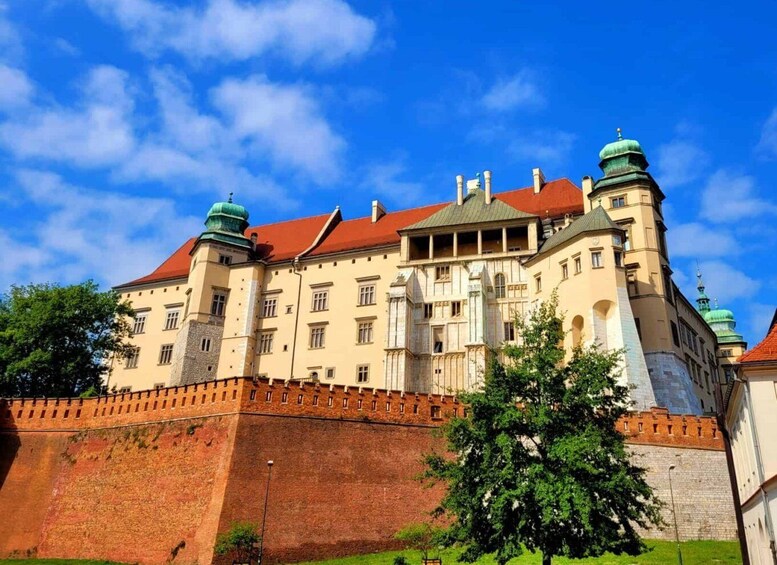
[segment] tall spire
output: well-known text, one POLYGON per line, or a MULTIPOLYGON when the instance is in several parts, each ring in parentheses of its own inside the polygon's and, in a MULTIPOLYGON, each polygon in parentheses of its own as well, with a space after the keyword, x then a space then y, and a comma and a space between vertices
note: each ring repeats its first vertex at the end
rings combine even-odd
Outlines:
POLYGON ((703 314, 710 311, 710 301, 709 297, 705 294, 705 286, 702 279, 702 275, 697 263, 697 287, 699 294, 696 300, 698 307, 699 312, 703 314))

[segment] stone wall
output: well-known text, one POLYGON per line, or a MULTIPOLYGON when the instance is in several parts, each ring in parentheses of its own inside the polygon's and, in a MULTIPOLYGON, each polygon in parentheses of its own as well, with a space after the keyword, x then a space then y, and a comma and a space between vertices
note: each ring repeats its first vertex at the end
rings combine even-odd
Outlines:
MULTIPOLYGON (((0 505, 12 518, 0 521, 0 555, 34 552, 43 557, 90 557, 141 563, 210 563, 216 532, 226 530, 234 520, 261 520, 269 459, 274 461, 267 520, 266 549, 271 562, 327 557, 395 547, 393 533, 406 523, 421 520, 441 497, 442 490, 426 490, 414 478, 422 468, 422 455, 443 447, 442 439, 432 433, 442 423, 465 412, 456 397, 260 379, 238 378, 157 390, 127 393, 93 399, 0 399, 0 505)), ((734 539, 734 517, 722 441, 714 419, 653 410, 628 416, 617 424, 648 471, 648 479, 661 498, 668 501, 668 465, 675 464, 675 495, 682 538, 734 539)), ((670 531, 646 533, 651 537, 672 537, 670 531)))

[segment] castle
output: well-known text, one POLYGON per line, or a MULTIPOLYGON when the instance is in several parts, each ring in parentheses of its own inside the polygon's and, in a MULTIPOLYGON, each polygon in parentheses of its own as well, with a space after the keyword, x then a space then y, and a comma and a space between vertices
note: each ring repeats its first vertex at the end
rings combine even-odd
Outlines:
POLYGON ((602 178, 583 177, 581 190, 567 179, 547 181, 540 169, 534 169, 532 187, 494 192, 490 170, 470 181, 457 176, 455 201, 393 212, 373 200, 371 215, 346 221, 338 208, 327 214, 249 228, 247 209, 229 200, 212 205, 202 235, 190 239, 151 274, 115 288, 135 308, 133 356, 113 361, 110 384, 123 392, 197 383, 237 376, 253 376, 393 390, 449 394, 479 387, 489 355, 498 354, 499 345, 519 339, 514 322, 556 289, 568 332, 566 347, 595 342, 608 349, 625 348, 621 379, 629 385, 636 410, 660 406, 674 413, 699 414, 713 410, 715 379, 725 380, 736 357, 746 349, 730 311, 711 309, 699 277, 698 310, 673 284, 662 209, 664 194, 648 171, 648 162, 639 142, 620 136, 599 153, 602 178))

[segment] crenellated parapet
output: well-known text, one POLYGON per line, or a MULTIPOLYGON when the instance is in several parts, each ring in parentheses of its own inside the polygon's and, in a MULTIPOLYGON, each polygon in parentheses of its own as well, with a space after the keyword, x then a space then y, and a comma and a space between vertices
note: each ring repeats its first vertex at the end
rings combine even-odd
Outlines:
MULTIPOLYGON (((89 398, 38 398, 0 399, 0 429, 68 431, 114 427, 240 413, 306 418, 361 421, 367 423, 438 427, 453 418, 466 416, 466 406, 454 395, 415 393, 304 381, 286 381, 263 378, 235 377, 209 382, 89 398)), ((629 413, 616 424, 629 443, 702 449, 723 450, 723 441, 713 417, 669 414, 666 409, 654 408, 648 411, 629 413)))

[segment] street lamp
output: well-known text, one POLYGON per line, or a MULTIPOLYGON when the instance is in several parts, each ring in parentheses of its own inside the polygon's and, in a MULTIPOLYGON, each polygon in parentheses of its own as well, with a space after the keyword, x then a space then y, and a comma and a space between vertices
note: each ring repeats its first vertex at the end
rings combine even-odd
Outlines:
POLYGON ((271 476, 271 472, 273 464, 273 460, 267 460, 268 471, 268 475, 267 479, 263 515, 262 528, 260 540, 259 555, 257 565, 261 565, 263 557, 263 549, 265 533, 265 529, 267 509, 271 476))
POLYGON ((681 552, 679 536, 676 513, 673 495, 672 478, 671 470, 675 469, 675 465, 673 464, 669 466, 668 470, 670 493, 672 508, 674 525, 678 556, 678 561, 679 565, 683 565, 682 553, 681 552))

